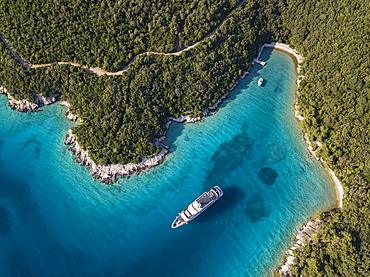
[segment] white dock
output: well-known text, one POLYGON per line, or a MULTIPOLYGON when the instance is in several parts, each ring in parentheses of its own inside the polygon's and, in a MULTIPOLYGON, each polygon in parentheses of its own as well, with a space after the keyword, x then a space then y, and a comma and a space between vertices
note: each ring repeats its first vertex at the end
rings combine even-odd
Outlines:
POLYGON ((256 58, 252 61, 255 63, 257 63, 263 66, 267 65, 266 64, 266 62, 261 61, 257 58, 256 58))

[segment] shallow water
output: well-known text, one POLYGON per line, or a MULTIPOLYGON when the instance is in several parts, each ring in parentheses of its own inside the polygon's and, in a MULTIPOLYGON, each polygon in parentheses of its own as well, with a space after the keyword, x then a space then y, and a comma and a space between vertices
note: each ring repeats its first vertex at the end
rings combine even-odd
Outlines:
POLYGON ((335 205, 335 196, 330 180, 318 162, 310 158, 292 112, 296 75, 294 61, 289 55, 278 51, 264 50, 262 57, 268 65, 253 67, 251 74, 243 80, 217 113, 196 124, 172 124, 166 142, 172 150, 161 165, 110 186, 103 185, 92 178, 87 170, 73 161, 73 157, 63 142, 64 136, 72 125, 64 116, 65 108, 55 104, 44 108, 39 113, 19 113, 6 107, 6 97, 0 96, 0 257, 0 276, 130 276, 268 276, 279 263, 301 224, 318 209, 323 210, 335 205), (170 225, 177 214, 201 193, 217 184, 224 190, 224 196, 204 213, 189 224, 177 229, 171 229, 170 225), (265 80, 263 86, 257 87, 257 80, 262 75, 265 80))

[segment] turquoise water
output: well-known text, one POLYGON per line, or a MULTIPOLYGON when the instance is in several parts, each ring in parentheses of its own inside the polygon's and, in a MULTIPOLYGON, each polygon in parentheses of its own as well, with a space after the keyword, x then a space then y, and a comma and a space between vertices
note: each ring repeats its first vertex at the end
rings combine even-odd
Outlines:
POLYGON ((295 66, 291 57, 283 52, 266 50, 261 57, 268 63, 265 67, 254 66, 250 76, 243 80, 217 113, 196 124, 172 124, 166 141, 171 147, 171 152, 161 165, 108 186, 93 180, 88 171, 73 161, 73 156, 63 144, 64 135, 72 125, 64 116, 65 108, 58 105, 45 106, 40 113, 19 113, 6 107, 6 97, 0 96, 0 257, 0 276, 7 276, 208 276, 268 276, 281 259, 300 225, 318 209, 326 209, 335 205, 334 192, 328 177, 318 162, 309 157, 292 112, 295 84, 295 66), (224 196, 203 214, 186 226, 176 229, 170 227, 175 216, 197 196, 214 185, 219 185, 224 191, 224 196), (266 81, 262 87, 257 87, 257 80, 262 75, 266 81))

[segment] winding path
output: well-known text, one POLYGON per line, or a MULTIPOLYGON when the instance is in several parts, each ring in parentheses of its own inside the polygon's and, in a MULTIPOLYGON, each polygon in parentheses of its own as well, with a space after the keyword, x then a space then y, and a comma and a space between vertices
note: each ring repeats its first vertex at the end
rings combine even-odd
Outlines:
MULTIPOLYGON (((121 75, 128 70, 130 64, 134 62, 138 56, 145 55, 155 54, 156 55, 172 55, 179 56, 184 52, 189 50, 195 47, 202 42, 207 38, 213 35, 222 25, 230 15, 233 11, 246 2, 246 0, 242 0, 237 3, 223 19, 216 27, 213 31, 207 34, 204 38, 199 41, 176 52, 165 53, 159 52, 154 52, 150 51, 141 53, 134 56, 132 60, 121 70, 116 72, 109 72, 102 69, 98 67, 90 67, 82 65, 77 63, 71 62, 65 62, 61 61, 56 63, 57 64, 66 64, 78 67, 84 70, 98 75, 98 76, 105 75, 111 76, 116 75, 121 75)), ((27 62, 11 47, 9 42, 6 40, 4 35, 0 31, 0 39, 4 42, 5 46, 9 49, 17 61, 25 68, 37 68, 54 65, 55 63, 38 64, 31 64, 27 62)))

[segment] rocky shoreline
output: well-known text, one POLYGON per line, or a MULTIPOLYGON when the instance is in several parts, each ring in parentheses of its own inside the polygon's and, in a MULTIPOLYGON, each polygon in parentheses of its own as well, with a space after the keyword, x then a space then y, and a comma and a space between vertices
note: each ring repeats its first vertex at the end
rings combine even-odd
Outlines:
MULTIPOLYGON (((71 129, 69 129, 64 142, 67 145, 71 145, 68 149, 75 154, 75 160, 81 165, 87 166, 87 167, 91 172, 92 176, 96 179, 100 179, 100 183, 109 184, 115 182, 117 178, 129 177, 131 174, 135 174, 145 169, 153 167, 161 163, 168 152, 169 146, 162 144, 162 141, 166 139, 165 135, 155 142, 155 146, 163 148, 159 153, 151 158, 141 157, 142 161, 137 164, 131 163, 123 165, 121 164, 113 164, 105 166, 97 164, 90 158, 88 151, 86 151, 77 143, 77 136, 73 134, 71 129)), ((193 118, 188 115, 182 115, 178 118, 169 117, 166 127, 168 129, 172 122, 185 123, 194 123, 201 120, 211 112, 215 111, 223 101, 229 97, 229 92, 226 92, 212 107, 208 107, 200 116, 193 118)), ((67 110, 66 115, 68 119, 75 121, 78 117, 67 110)), ((230 90, 235 89, 240 80, 244 78, 250 72, 244 72, 243 74, 230 90)), ((59 104, 68 107, 70 106, 68 102, 63 101, 59 104)))
POLYGON ((69 119, 71 121, 76 121, 78 118, 78 116, 72 113, 71 113, 69 109, 70 105, 67 101, 61 101, 59 104, 59 105, 64 106, 68 108, 65 114, 68 120, 69 119))
POLYGON ((26 100, 25 99, 17 100, 12 97, 3 86, 0 86, 0 94, 2 94, 6 95, 9 100, 8 102, 8 106, 20 112, 28 111, 31 112, 39 111, 41 105, 48 105, 53 103, 56 102, 57 98, 59 95, 55 94, 51 94, 48 98, 45 97, 40 94, 34 94, 34 98, 35 98, 33 103, 26 100))
POLYGON ((293 246, 288 249, 288 254, 285 256, 283 264, 275 270, 283 276, 288 277, 294 277, 291 273, 292 269, 291 267, 294 263, 295 258, 294 251, 295 250, 303 246, 313 243, 313 238, 322 228, 322 222, 318 219, 312 220, 303 225, 303 226, 298 233, 295 238, 295 242, 293 246))
POLYGON ((101 183, 108 184, 115 182, 117 178, 127 177, 132 174, 140 171, 144 169, 152 167, 158 165, 164 158, 164 157, 168 152, 168 147, 164 145, 161 145, 160 140, 157 142, 162 148, 161 152, 153 157, 149 158, 142 157, 142 161, 138 164, 129 163, 124 165, 120 164, 103 166, 95 163, 90 157, 87 151, 83 150, 79 144, 78 144, 76 135, 73 134, 70 128, 66 137, 64 141, 65 144, 70 145, 69 149, 75 154, 75 160, 82 165, 86 165, 91 172, 93 178, 100 179, 101 183))

